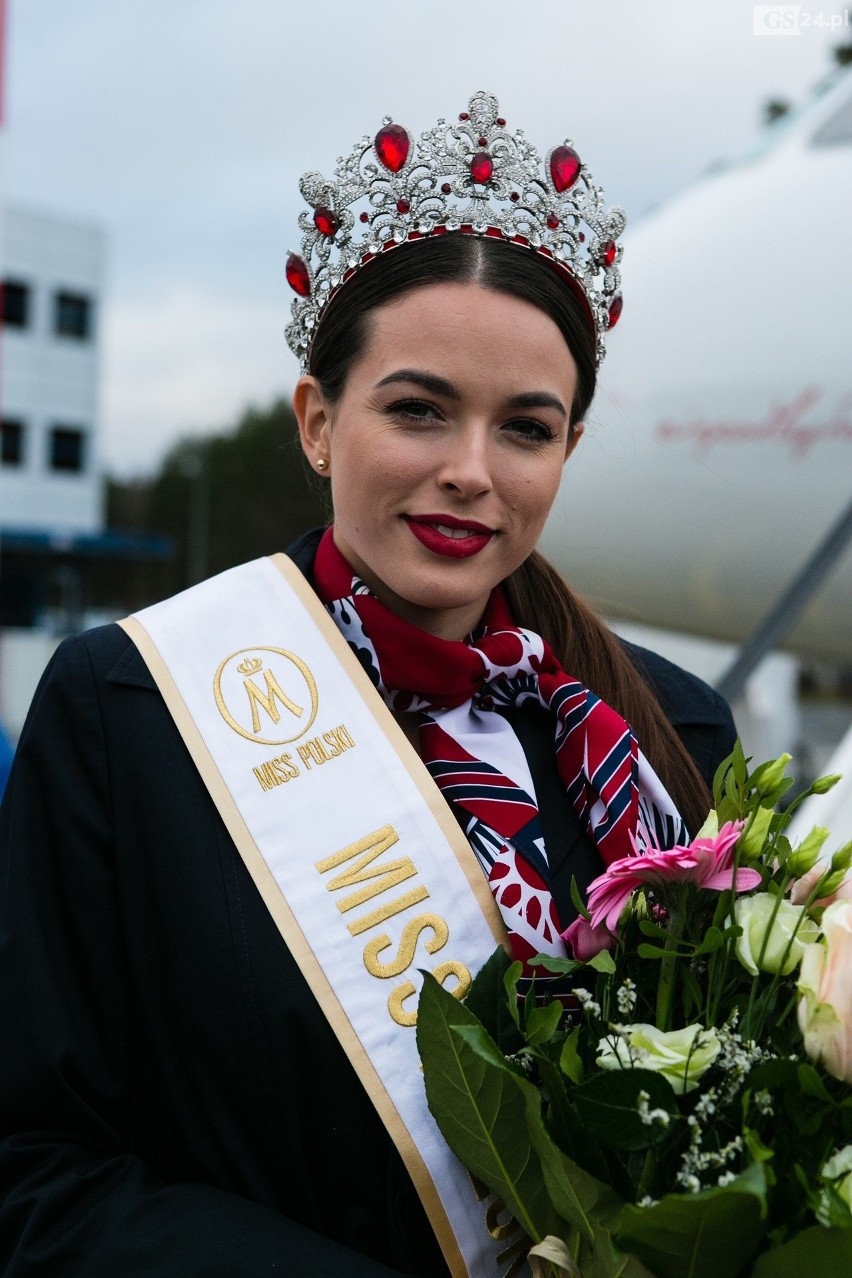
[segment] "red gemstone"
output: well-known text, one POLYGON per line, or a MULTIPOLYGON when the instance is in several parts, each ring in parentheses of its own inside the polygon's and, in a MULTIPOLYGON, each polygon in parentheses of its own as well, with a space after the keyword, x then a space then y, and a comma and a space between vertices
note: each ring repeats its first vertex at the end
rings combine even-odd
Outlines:
POLYGON ((488 143, 488 139, 484 137, 480 137, 477 144, 481 147, 486 147, 488 143))
POLYGON ((461 112, 463 113, 459 113, 459 121, 466 121, 470 119, 469 113, 465 112, 461 112))
POLYGON ((556 192, 561 193, 569 189, 576 181, 581 169, 581 162, 577 153, 573 148, 566 146, 561 146, 554 149, 550 157, 550 172, 556 192))
POLYGON ((609 240, 603 244, 601 252, 601 260, 606 267, 610 267, 615 260, 617 252, 617 246, 613 240, 609 240))
POLYGON ((452 188, 450 183, 442 183, 441 190, 443 194, 447 195, 451 194, 452 188))
POLYGON ((300 296, 305 297, 309 296, 311 291, 310 279, 308 269, 303 259, 299 256, 291 253, 288 257, 285 270, 286 279, 291 288, 300 296))
POLYGON ((338 223, 336 215, 330 209, 321 206, 315 209, 313 219, 316 227, 325 237, 333 237, 338 229, 338 223))
POLYGON ((493 173, 493 160, 487 152, 478 152, 472 158, 470 162, 470 171, 474 182, 483 185, 489 182, 493 173))
POLYGON ((579 242, 585 242, 586 237, 585 233, 579 232, 578 237, 579 242))
POLYGON ((499 228, 493 227, 488 227, 485 232, 486 236, 494 238, 503 238, 502 233, 499 228))
POLYGON ((380 129, 375 138, 374 144, 377 155, 383 166, 393 173, 399 172, 405 164, 409 153, 410 143, 408 133, 403 126, 396 124, 389 124, 380 129))
POLYGON ((612 329, 617 323, 622 311, 623 305, 623 299, 621 294, 616 294, 609 307, 608 316, 608 329, 612 329))
POLYGON ((506 119, 502 117, 498 117, 496 121, 497 126, 501 128, 506 126, 506 119))
POLYGON ((366 211, 359 214, 359 220, 363 223, 367 223, 369 220, 369 215, 366 211))
POLYGON ((559 218, 552 214, 547 217, 546 222, 547 227, 552 230, 557 229, 560 224, 559 218))
POLYGON ((510 195, 510 199, 514 202, 518 202, 520 199, 520 193, 513 191, 510 195))
POLYGON ((407 199, 401 199, 397 201, 396 207, 398 212, 402 214, 408 213, 410 210, 410 201, 407 199))

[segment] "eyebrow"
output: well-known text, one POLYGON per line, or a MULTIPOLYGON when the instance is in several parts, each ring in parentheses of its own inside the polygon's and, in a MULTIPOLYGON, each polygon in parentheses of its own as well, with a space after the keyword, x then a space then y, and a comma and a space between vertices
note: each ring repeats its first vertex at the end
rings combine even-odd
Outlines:
MULTIPOLYGON (((459 390, 449 381, 434 374, 414 369, 401 369, 390 374, 376 384, 376 389, 398 383, 414 383, 430 393, 458 401, 462 398, 459 390)), ((553 408, 565 418, 569 415, 562 401, 556 396, 546 391, 528 391, 510 397, 505 401, 508 408, 553 408)))

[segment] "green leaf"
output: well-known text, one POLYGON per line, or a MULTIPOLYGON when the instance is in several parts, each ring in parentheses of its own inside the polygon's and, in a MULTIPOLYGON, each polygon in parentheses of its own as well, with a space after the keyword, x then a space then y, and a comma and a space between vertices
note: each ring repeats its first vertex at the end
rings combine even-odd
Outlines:
POLYGON ((741 798, 741 793, 736 781, 735 775, 733 769, 725 776, 725 794, 728 800, 739 810, 741 798))
MULTIPOLYGON (((543 1112, 548 1130, 556 1143, 567 1156, 575 1160, 588 1150, 588 1139, 577 1112, 570 1099, 566 1076, 561 1072, 555 1060, 540 1052, 535 1052, 535 1063, 539 1073, 538 1089, 542 1097, 543 1112)), ((594 1175, 596 1171, 595 1167, 583 1164, 594 1175)), ((599 1166, 607 1166, 601 1155, 599 1166)))
POLYGON ((766 1163, 771 1161, 775 1155, 773 1149, 765 1144, 756 1131, 746 1126, 743 1130, 744 1139, 753 1161, 759 1163, 766 1163))
POLYGON ((502 1051, 507 1055, 517 1051, 523 1046, 523 1039, 515 1023, 512 1019, 507 1001, 504 979, 512 962, 501 945, 494 952, 474 978, 469 992, 463 1003, 483 1025, 502 1051))
POLYGON ((610 1187, 584 1170, 559 1149, 548 1131, 543 1117, 540 1093, 531 1084, 524 1082, 520 1086, 524 1094, 528 1137, 539 1159, 551 1203, 560 1216, 577 1230, 591 1244, 595 1234, 594 1218, 606 1210, 613 1210, 622 1204, 610 1187))
POLYGON ((571 1094, 572 1102, 581 1114, 585 1129, 603 1145, 613 1149, 628 1150, 646 1149, 665 1141, 671 1133, 671 1123, 680 1117, 676 1097, 669 1081, 658 1073, 640 1068, 596 1072, 574 1088, 571 1094), (647 1092, 649 1108, 665 1110, 671 1117, 668 1125, 659 1122, 644 1124, 639 1115, 639 1092, 647 1092))
POLYGON ((531 967, 540 967, 553 973, 570 975, 586 966, 585 964, 575 959, 566 959, 544 954, 537 954, 528 962, 531 967))
MULTIPOLYGON (((722 760, 718 766, 714 775, 712 787, 712 791, 714 798, 714 807, 718 809, 720 800, 724 792, 724 784, 727 773, 732 766, 732 753, 722 760)), ((720 824, 722 820, 721 813, 719 815, 720 824)))
POLYGON ((516 1028, 520 1031, 520 1016, 517 986, 523 970, 523 965, 515 960, 504 972, 503 980, 507 1003, 507 1008, 516 1028))
POLYGON ((637 953, 640 958, 651 959, 661 959, 670 953, 661 947, 652 945, 646 942, 642 942, 637 948, 637 953))
POLYGON ((833 1100, 814 1066, 807 1063, 801 1063, 797 1069, 797 1077, 802 1093, 832 1106, 833 1100))
POLYGON ((428 1105, 448 1145, 470 1171, 505 1202, 509 1211, 534 1241, 558 1230, 559 1222, 546 1193, 541 1168, 527 1136, 522 1080, 513 1070, 475 1017, 429 974, 425 974, 419 1002, 417 1028, 417 1046, 422 1061, 428 1105))
POLYGON ((741 787, 744 787, 748 776, 747 762, 742 748, 741 739, 737 737, 731 757, 732 767, 737 784, 741 787))
POLYGON ((646 918, 639 921, 639 930, 645 936, 661 939, 665 941, 669 938, 669 931, 665 928, 651 920, 646 918))
POLYGON ((738 819, 739 815, 739 810, 736 803, 726 796, 722 796, 717 803, 717 808, 720 824, 738 819))
POLYGON ((852 1229, 827 1228, 816 1226, 803 1230, 788 1242, 765 1253, 759 1257, 753 1269, 753 1278, 789 1278, 793 1275, 805 1274, 809 1278, 839 1278, 852 1272, 852 1229))
POLYGON ((580 1027, 578 1026, 568 1035, 563 1046, 559 1062, 559 1068, 575 1085, 582 1081, 584 1072, 582 1060, 578 1051, 578 1043, 580 1035, 580 1027))
POLYGON ((582 1270, 583 1278, 655 1278, 638 1257, 621 1251, 616 1247, 610 1229, 595 1221, 595 1240, 593 1245, 591 1258, 583 1259, 582 1270))
POLYGON ((544 1006, 534 1006, 528 1014, 524 1033, 526 1041, 529 1045, 543 1044, 549 1041, 557 1031, 565 1015, 565 1010, 560 1002, 553 1002, 544 1006))
POLYGON ((589 960, 587 965, 600 973, 605 975, 614 974, 616 970, 616 965, 610 953, 604 950, 595 955, 589 960))
POLYGON ((717 926, 711 926, 707 931, 695 952, 697 956, 712 953, 719 949, 723 946, 725 939, 724 933, 717 926))
MULTIPOLYGON (((617 1244, 625 1250, 635 1252, 658 1278, 735 1278, 758 1249, 764 1236, 766 1204, 766 1179, 762 1166, 753 1165, 728 1186, 687 1194, 668 1195, 653 1207, 624 1206, 613 1232, 617 1244)), ((795 1271, 786 1270, 785 1278, 795 1271)))
POLYGON ((589 921, 591 917, 587 905, 583 898, 576 881, 576 877, 572 875, 570 890, 571 900, 578 915, 589 921))

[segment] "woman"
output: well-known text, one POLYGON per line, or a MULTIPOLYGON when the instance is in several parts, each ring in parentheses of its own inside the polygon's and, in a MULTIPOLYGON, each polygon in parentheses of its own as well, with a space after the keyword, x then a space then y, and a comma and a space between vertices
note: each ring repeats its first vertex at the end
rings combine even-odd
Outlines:
MULTIPOLYGON (((445 838, 448 882, 472 847, 479 905, 487 876, 517 954, 564 947, 558 935, 573 921, 570 878, 585 886, 628 841, 696 829, 709 803, 706 783, 734 740, 729 711, 707 687, 657 657, 619 643, 533 551, 591 399, 618 271, 596 192, 564 146, 551 155, 549 188, 530 146, 507 131, 492 98, 478 94, 457 126, 413 140, 397 125, 380 129, 370 172, 341 167, 337 184, 307 175, 306 255, 289 266, 299 294, 289 338, 306 366, 294 398, 306 457, 333 484, 334 530, 305 536, 289 553, 364 666, 444 797, 388 725, 376 731, 374 755, 362 743, 385 712, 307 585, 288 579, 294 609, 315 609, 310 646, 224 644, 242 609, 214 583, 127 626, 95 630, 63 644, 38 689, 3 806, 2 994, 0 1254, 3 1274, 176 1275, 445 1273, 466 1268, 424 1213, 417 1151, 401 1159, 386 1111, 365 1082, 370 1072, 327 1005, 311 958, 327 940, 299 918, 298 891, 317 869, 344 922, 377 902, 365 841, 317 860, 314 825, 396 793, 396 760, 445 838), (576 258, 551 258, 506 234, 513 203, 526 207, 534 181, 549 195, 540 230, 562 215, 576 258), (192 697, 208 642, 220 645, 209 739, 192 697), (223 799, 217 730, 227 756, 269 742, 259 763, 223 799), (604 257, 600 289, 570 214, 583 206, 604 257), (326 640, 346 713, 324 734, 326 640), (254 848, 277 834, 283 883, 279 896, 254 848), (588 760, 616 742, 625 748, 623 784, 588 760), (357 761, 372 769, 370 793, 336 790, 357 761), (353 206, 367 198, 367 247, 352 249, 353 206), (433 215, 414 226, 405 220, 427 187, 433 215), (307 805, 292 839, 280 831, 300 802, 307 805), (482 223, 457 217, 464 199, 477 206, 482 223), (343 256, 331 280, 336 236, 343 256)), ((376 976, 394 968, 382 935, 365 945, 376 976)), ((392 1015, 404 1027, 414 1018, 404 984, 392 1015)), ((267 567, 263 590, 243 594, 247 608, 281 583, 267 567)), ((402 893, 410 876, 405 858, 390 867, 402 893)), ((442 918, 427 916, 437 951, 442 918)), ((347 930, 374 925, 363 912, 347 930)))

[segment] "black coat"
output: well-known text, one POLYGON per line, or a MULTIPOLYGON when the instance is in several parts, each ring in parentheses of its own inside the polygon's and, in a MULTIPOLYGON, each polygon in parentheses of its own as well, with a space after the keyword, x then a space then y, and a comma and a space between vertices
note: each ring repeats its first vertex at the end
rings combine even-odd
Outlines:
MULTIPOLYGON (((0 822, 0 1273, 11 1278, 136 1278, 229 1278, 261 1274, 369 1278, 397 1272, 440 1276, 447 1271, 400 1159, 253 885, 138 652, 120 628, 109 625, 64 642, 42 679, 18 748, 0 822)), ((566 910, 571 872, 586 879, 600 867, 554 775, 551 727, 543 733, 533 714, 518 725, 538 790, 559 910, 566 910)), ((706 776, 732 747, 733 727, 726 705, 705 685, 653 654, 631 650, 706 776)), ((309 573, 313 542, 298 545, 294 556, 309 573)))

